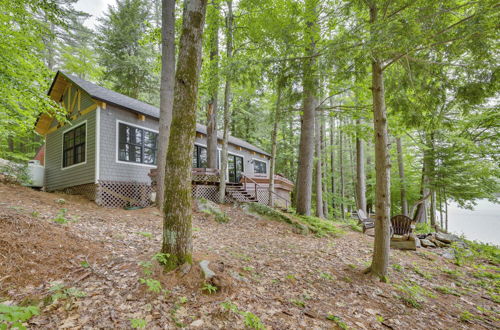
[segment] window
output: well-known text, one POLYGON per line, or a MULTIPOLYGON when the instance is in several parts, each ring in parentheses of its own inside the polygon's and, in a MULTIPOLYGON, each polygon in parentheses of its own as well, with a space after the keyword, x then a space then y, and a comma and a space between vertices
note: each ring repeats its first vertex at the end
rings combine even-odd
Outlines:
POLYGON ((79 164, 85 162, 86 134, 86 125, 85 123, 68 131, 63 134, 63 168, 79 164))
POLYGON ((118 159, 121 161, 152 165, 156 165, 157 143, 157 133, 137 127, 128 125, 123 123, 119 123, 119 154, 118 159))
POLYGON ((206 168, 207 166, 207 148, 201 146, 195 145, 194 148, 192 162, 192 167, 195 168, 206 168))
POLYGON ((254 173, 265 174, 267 173, 267 163, 263 161, 255 160, 253 160, 254 168, 254 173))

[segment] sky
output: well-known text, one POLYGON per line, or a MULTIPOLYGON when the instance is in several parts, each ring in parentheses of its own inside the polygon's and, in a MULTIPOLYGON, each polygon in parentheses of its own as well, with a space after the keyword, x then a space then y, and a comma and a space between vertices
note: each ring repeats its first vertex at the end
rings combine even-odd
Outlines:
POLYGON ((86 20, 85 25, 90 28, 93 28, 97 23, 97 18, 102 16, 109 4, 114 5, 117 0, 80 0, 74 5, 75 9, 86 12, 93 16, 86 20))

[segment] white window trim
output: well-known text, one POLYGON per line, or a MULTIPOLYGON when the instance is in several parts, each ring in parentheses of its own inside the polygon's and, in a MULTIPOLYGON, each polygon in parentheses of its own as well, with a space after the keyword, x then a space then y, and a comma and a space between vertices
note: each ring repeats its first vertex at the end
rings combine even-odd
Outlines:
POLYGON ((115 162, 120 164, 124 164, 138 166, 153 168, 157 168, 157 165, 153 165, 140 163, 123 161, 119 160, 119 124, 121 123, 134 127, 149 131, 154 133, 159 134, 158 130, 156 130, 124 121, 116 119, 116 127, 115 138, 116 142, 115 149, 115 162))
POLYGON ((62 132, 61 137, 62 142, 61 149, 61 170, 65 170, 73 168, 77 166, 84 165, 87 163, 88 141, 88 129, 87 120, 83 120, 85 121, 80 122, 77 124, 75 124, 62 132), (85 161, 80 163, 64 167, 64 134, 85 124, 85 161))
POLYGON ((255 174, 259 174, 269 176, 268 170, 269 168, 269 161, 267 159, 263 160, 258 158, 252 158, 252 163, 254 171, 252 172, 255 174), (266 172, 264 173, 256 173, 255 170, 255 165, 254 161, 257 161, 262 162, 266 164, 266 172))

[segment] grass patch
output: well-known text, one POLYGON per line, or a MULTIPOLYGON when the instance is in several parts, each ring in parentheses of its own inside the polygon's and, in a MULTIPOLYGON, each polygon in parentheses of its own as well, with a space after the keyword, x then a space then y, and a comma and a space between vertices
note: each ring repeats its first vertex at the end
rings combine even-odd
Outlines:
POLYGON ((406 304, 411 307, 415 308, 420 309, 426 301, 425 297, 434 298, 437 296, 430 291, 416 284, 413 284, 409 282, 405 282, 400 285, 394 285, 402 294, 399 298, 406 304))
POLYGON ((249 212, 260 215, 268 219, 287 223, 298 229, 302 234, 306 234, 310 232, 314 233, 317 237, 330 236, 338 237, 344 234, 344 231, 336 226, 332 221, 310 216, 289 215, 267 206, 259 203, 252 203, 247 206, 249 212))
POLYGON ((459 297, 462 295, 457 291, 451 288, 444 286, 439 286, 434 288, 437 291, 443 294, 453 295, 459 297))
POLYGON ((346 323, 338 316, 329 314, 326 318, 331 321, 335 322, 337 326, 338 326, 342 329, 346 330, 349 329, 346 323))

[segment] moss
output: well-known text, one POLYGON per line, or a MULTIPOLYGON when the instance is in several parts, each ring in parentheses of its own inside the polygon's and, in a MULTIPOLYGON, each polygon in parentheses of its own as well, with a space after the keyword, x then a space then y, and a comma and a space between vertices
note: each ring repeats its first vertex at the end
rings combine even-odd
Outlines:
POLYGON ((171 255, 167 258, 166 257, 166 261, 162 263, 164 267, 164 270, 168 272, 169 271, 173 270, 181 266, 186 263, 192 265, 193 261, 192 254, 185 254, 181 256, 171 255))

